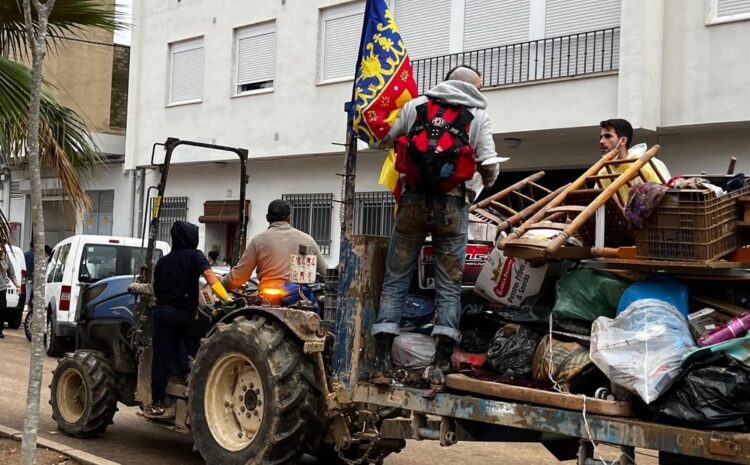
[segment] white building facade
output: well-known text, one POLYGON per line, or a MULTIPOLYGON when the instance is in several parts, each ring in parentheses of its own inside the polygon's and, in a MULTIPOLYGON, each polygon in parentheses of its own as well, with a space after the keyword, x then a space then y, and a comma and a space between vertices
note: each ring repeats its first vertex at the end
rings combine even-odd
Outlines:
MULTIPOLYGON (((464 62, 481 70, 498 152, 513 158, 503 166, 507 179, 531 171, 579 170, 598 158, 598 122, 611 118, 627 118, 636 129, 635 142, 661 143, 660 157, 674 174, 724 171, 731 156, 739 157, 738 169, 750 173, 750 65, 745 48, 750 42, 750 0, 391 0, 391 7, 413 63, 421 92, 436 84, 452 66, 464 62)), ((288 198, 294 207, 294 224, 312 234, 334 264, 338 259, 339 207, 345 130, 344 103, 350 98, 365 1, 309 0, 135 0, 125 169, 150 168, 152 145, 171 137, 246 148, 250 151, 248 195, 251 205, 249 236, 266 229, 265 208, 273 198, 288 198)), ((235 225, 223 215, 214 215, 216 207, 237 208, 239 171, 231 154, 179 148, 175 153, 166 194, 171 207, 168 219, 182 219, 201 224, 201 248, 228 254, 235 225)), ((358 232, 387 235, 391 224, 389 194, 376 184, 384 153, 362 149, 358 160, 356 221, 358 232)), ((155 184, 155 171, 146 180, 155 184)))

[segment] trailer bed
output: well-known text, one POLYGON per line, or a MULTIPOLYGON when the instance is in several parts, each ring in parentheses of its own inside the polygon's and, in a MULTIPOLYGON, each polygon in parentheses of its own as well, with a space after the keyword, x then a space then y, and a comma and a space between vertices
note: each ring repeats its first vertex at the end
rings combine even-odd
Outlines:
MULTIPOLYGON (((740 464, 750 464, 750 434, 690 429, 640 420, 589 413, 563 409, 447 392, 439 394, 432 399, 423 398, 424 390, 405 387, 380 387, 360 382, 354 386, 352 401, 388 407, 404 408, 421 414, 436 415, 449 418, 570 437, 588 439, 607 444, 656 450, 670 453, 740 464)), ((492 439, 499 442, 510 441, 501 434, 492 439)))

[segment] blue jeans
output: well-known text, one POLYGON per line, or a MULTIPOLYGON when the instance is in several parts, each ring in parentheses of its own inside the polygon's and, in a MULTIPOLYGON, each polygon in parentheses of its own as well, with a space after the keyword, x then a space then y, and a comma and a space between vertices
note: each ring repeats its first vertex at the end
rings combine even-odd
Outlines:
POLYGON ((432 198, 432 209, 434 216, 433 224, 427 224, 427 203, 424 195, 406 191, 400 200, 396 216, 394 230, 390 242, 386 264, 386 268, 377 321, 372 328, 372 335, 383 333, 398 335, 402 310, 421 248, 427 235, 431 233, 435 259, 436 321, 432 334, 450 337, 456 341, 460 341, 459 322, 461 309, 460 304, 461 286, 467 241, 468 208, 462 198, 450 196, 432 198))

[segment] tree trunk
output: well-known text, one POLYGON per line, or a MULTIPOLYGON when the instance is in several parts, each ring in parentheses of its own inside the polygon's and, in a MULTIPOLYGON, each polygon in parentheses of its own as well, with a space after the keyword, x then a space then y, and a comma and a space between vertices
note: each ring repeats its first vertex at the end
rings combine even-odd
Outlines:
POLYGON ((43 213, 39 146, 40 106, 42 90, 42 67, 46 51, 47 25, 49 14, 53 7, 55 0, 47 0, 44 4, 39 0, 23 0, 25 23, 29 45, 32 55, 32 77, 33 81, 29 111, 29 120, 27 144, 27 154, 31 192, 32 225, 34 249, 33 303, 34 307, 32 328, 33 332, 26 409, 22 442, 22 465, 33 465, 35 461, 42 381, 44 349, 43 344, 44 332, 46 327, 45 294, 45 278, 46 258, 44 249, 45 243, 45 233, 43 213), (32 22, 32 3, 37 16, 37 24, 32 22))

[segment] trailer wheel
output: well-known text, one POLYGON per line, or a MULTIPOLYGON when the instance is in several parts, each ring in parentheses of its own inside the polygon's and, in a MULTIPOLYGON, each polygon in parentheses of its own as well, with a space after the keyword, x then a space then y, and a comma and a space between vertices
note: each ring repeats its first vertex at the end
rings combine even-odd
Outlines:
POLYGON ((276 322, 261 316, 240 317, 227 324, 219 324, 216 331, 208 338, 203 340, 191 370, 189 381, 188 407, 195 446, 207 463, 220 463, 224 465, 282 465, 296 463, 301 455, 313 451, 320 440, 322 403, 312 361, 303 352, 301 343, 276 322))
POLYGON ((54 372, 50 387, 53 418, 62 432, 68 435, 78 437, 88 437, 102 433, 110 425, 117 409, 117 379, 114 371, 109 362, 102 353, 94 351, 77 351, 65 355, 59 362, 54 372))

